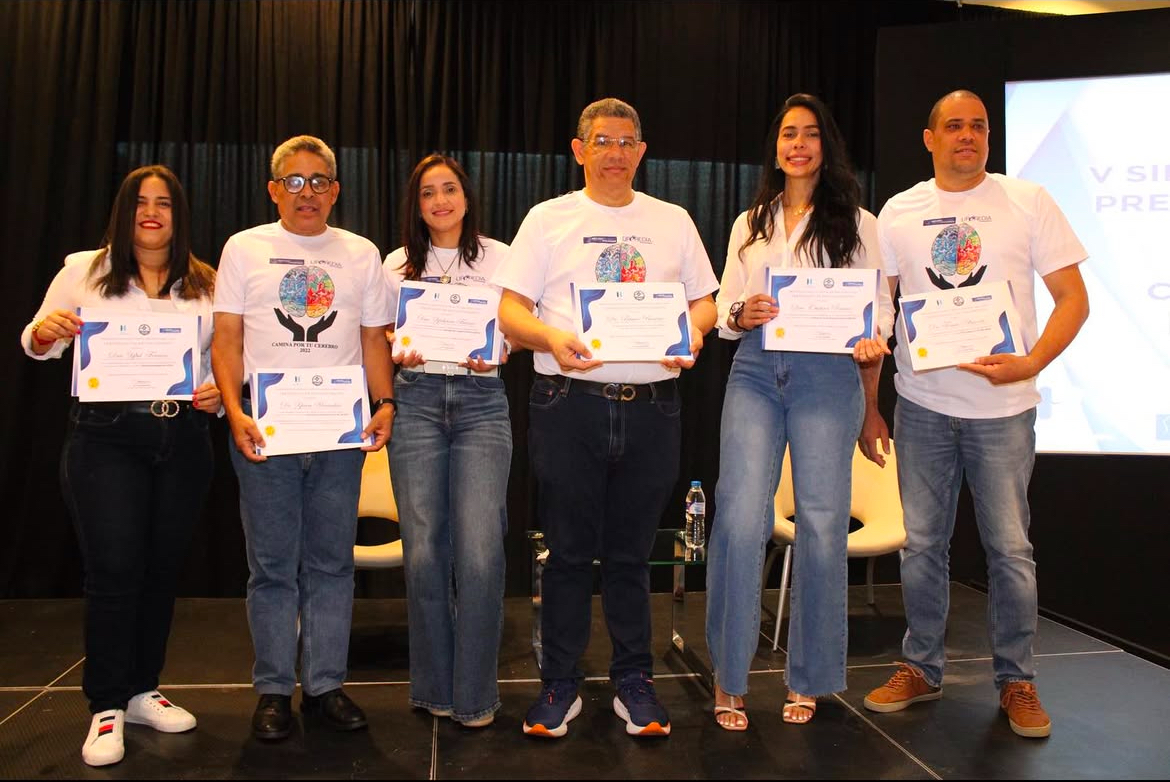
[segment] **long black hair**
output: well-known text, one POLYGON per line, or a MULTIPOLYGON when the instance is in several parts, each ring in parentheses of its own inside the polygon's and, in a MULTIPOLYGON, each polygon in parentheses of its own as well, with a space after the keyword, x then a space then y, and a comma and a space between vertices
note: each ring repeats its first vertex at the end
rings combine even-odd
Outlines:
POLYGON ((470 179, 463 168, 454 158, 438 153, 432 153, 421 160, 413 170, 403 198, 402 215, 402 244, 406 252, 405 279, 419 281, 424 270, 431 247, 431 236, 428 227, 422 217, 419 201, 421 178, 432 168, 442 165, 447 167, 454 173, 462 188, 466 206, 458 247, 457 262, 472 267, 484 253, 478 228, 478 207, 470 179))
POLYGON ((812 199, 813 208, 807 228, 797 243, 796 254, 803 252, 817 266, 823 266, 822 256, 827 254, 832 268, 849 266, 853 254, 861 242, 857 228, 857 211, 860 205, 860 188, 853 172, 842 135, 831 114, 820 99, 810 94, 798 93, 788 98, 771 124, 765 143, 763 170, 759 187, 748 212, 749 237, 739 249, 741 257, 746 248, 758 241, 771 242, 774 233, 776 214, 780 211, 779 197, 785 186, 785 173, 776 166, 777 141, 786 113, 800 106, 807 109, 814 115, 820 131, 823 161, 812 199))
POLYGON ((126 176, 116 194, 102 248, 94 258, 89 273, 101 295, 108 298, 126 295, 132 280, 139 277, 139 268, 134 249, 137 205, 141 185, 147 178, 156 177, 164 182, 170 195, 172 232, 167 269, 168 276, 163 290, 169 290, 176 282, 183 281, 178 292, 184 300, 212 295, 216 271, 195 257, 190 248, 190 228, 189 205, 182 187, 174 173, 167 166, 151 165, 136 169, 126 176), (103 275, 98 276, 106 256, 110 262, 110 270, 103 275))

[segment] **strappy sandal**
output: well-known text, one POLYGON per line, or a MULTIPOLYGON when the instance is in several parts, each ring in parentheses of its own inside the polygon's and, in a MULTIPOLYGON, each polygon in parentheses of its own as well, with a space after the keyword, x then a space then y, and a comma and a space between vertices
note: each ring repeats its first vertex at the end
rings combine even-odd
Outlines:
POLYGON ((748 726, 748 719, 742 697, 728 694, 716 685, 716 690, 727 698, 730 705, 719 705, 717 702, 713 710, 717 725, 725 730, 733 732, 741 732, 746 730, 748 726), (724 714, 733 715, 735 719, 729 724, 720 721, 719 717, 724 714), (739 703, 737 707, 736 703, 737 699, 739 703))
POLYGON ((785 723, 794 724, 807 724, 815 715, 817 703, 815 698, 809 699, 795 693, 790 692, 786 698, 782 713, 782 719, 785 723), (797 712, 797 709, 805 709, 809 712, 807 717, 803 717, 801 712, 797 712))

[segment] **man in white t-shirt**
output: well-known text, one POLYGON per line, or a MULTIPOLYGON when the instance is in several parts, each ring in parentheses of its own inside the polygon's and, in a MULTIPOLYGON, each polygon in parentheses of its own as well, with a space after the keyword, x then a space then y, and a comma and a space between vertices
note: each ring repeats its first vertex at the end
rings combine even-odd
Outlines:
POLYGON ((986 171, 989 125, 985 104, 970 91, 959 90, 942 97, 933 108, 922 139, 932 155, 935 177, 890 198, 879 216, 879 236, 892 292, 900 282, 903 296, 945 290, 957 295, 983 282, 1008 281, 1020 316, 1026 355, 996 354, 951 368, 914 372, 904 339, 896 347, 898 401, 895 416, 898 472, 908 540, 900 565, 908 629, 903 642, 904 663, 885 685, 872 691, 863 702, 870 711, 889 712, 940 697, 945 659, 944 639, 949 601, 949 549, 960 487, 965 475, 974 500, 976 519, 988 564, 990 636, 996 685, 1011 728, 1022 737, 1047 737, 1052 727, 1035 690, 1032 641, 1037 625, 1036 575, 1028 533, 1030 518, 1027 491, 1035 456, 1036 375, 1072 342, 1088 315, 1088 299, 1078 266, 1087 254, 1057 205, 1041 186, 986 171), (1032 289, 1038 274, 1056 304, 1043 332, 1039 333, 1032 289))
POLYGON ((680 438, 678 372, 692 365, 717 315, 711 293, 719 287, 694 223, 684 209, 632 190, 632 180, 646 149, 637 112, 625 102, 610 98, 591 103, 582 113, 571 148, 585 175, 585 189, 538 204, 529 212, 493 282, 504 289, 500 310, 501 326, 513 341, 534 350, 536 376, 530 396, 530 449, 537 486, 537 511, 550 553, 543 572, 542 693, 525 718, 525 734, 560 737, 580 710, 578 661, 589 640, 594 557, 601 561, 603 607, 614 650, 609 673, 618 691, 613 705, 630 735, 667 735, 670 720, 656 697, 651 675, 648 561, 660 518, 677 481, 680 438), (691 357, 663 362, 600 363, 574 333, 569 283, 683 282, 692 318, 691 357))
POLYGON ((346 673, 353 598, 353 552, 364 451, 379 450, 389 438, 394 413, 390 354, 383 332, 392 319, 388 286, 381 271, 379 252, 369 240, 326 224, 339 192, 335 155, 321 139, 300 135, 281 144, 273 154, 268 191, 281 220, 237 233, 226 242, 219 265, 214 303, 215 321, 212 362, 233 441, 230 454, 240 484, 240 505, 250 571, 246 603, 256 658, 252 678, 260 698, 251 723, 254 736, 266 740, 283 740, 292 729, 291 696, 296 686, 298 634, 301 642, 302 711, 342 731, 366 727, 366 717, 341 689, 346 673), (361 437, 374 437, 372 446, 267 457, 255 453, 266 442, 253 419, 248 389, 241 387, 257 368, 320 368, 364 364, 374 415, 361 437))

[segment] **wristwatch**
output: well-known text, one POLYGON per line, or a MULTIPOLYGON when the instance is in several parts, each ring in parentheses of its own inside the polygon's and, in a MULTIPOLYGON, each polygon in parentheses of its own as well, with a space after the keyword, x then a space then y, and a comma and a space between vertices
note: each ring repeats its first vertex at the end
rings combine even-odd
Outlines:
POLYGON ((742 314, 745 304, 743 301, 736 301, 731 305, 729 313, 736 328, 742 331, 747 331, 740 322, 740 317, 742 314))

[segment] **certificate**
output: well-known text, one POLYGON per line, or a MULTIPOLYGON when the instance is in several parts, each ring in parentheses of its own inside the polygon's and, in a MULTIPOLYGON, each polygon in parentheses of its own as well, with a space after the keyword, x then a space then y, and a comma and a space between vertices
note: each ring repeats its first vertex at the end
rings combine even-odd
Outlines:
POLYGON ((396 349, 416 351, 428 361, 464 362, 470 359, 480 359, 490 364, 499 364, 503 337, 498 327, 499 292, 489 287, 468 286, 412 281, 402 281, 395 322, 396 349))
POLYGON ((275 455, 349 449, 371 444, 373 437, 363 438, 362 433, 370 419, 365 373, 361 364, 324 368, 258 369, 251 375, 250 387, 254 419, 266 444, 256 452, 265 455, 275 455))
POLYGON ((850 354, 858 341, 864 338, 873 338, 880 272, 876 269, 816 268, 784 268, 768 267, 765 274, 766 290, 778 303, 779 314, 762 327, 764 350, 850 354))
POLYGON ((604 361, 658 361, 672 357, 691 358, 691 317, 683 283, 626 283, 570 284, 576 331, 582 342, 589 348, 593 359, 604 361))
POLYGON ((77 336, 73 358, 72 393, 82 402, 149 401, 164 399, 191 400, 199 383, 201 317, 194 315, 140 311, 122 311, 83 307, 76 310, 83 323, 77 336))
POLYGON ((979 357, 997 354, 1024 355, 1019 320, 1008 282, 1002 281, 899 298, 901 335, 908 350, 913 370, 920 371, 968 363, 979 357))

